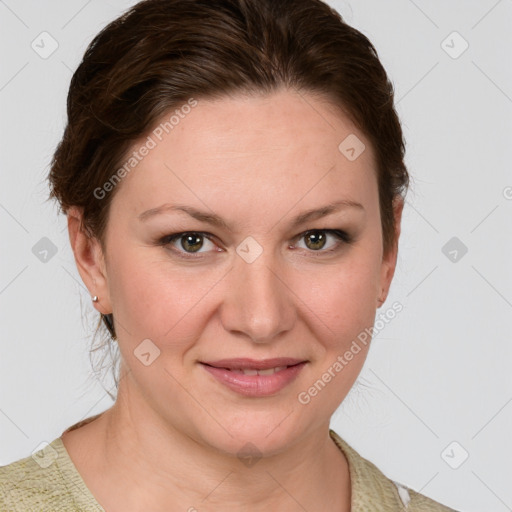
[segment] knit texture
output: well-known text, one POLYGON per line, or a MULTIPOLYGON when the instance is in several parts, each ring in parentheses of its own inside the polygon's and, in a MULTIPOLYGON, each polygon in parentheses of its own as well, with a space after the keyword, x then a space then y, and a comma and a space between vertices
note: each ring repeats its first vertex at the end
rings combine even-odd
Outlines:
MULTIPOLYGON (((60 436, 34 454, 5 466, 0 467, 0 512, 105 512, 92 495, 73 463, 60 436)), ((438 503, 387 478, 374 464, 362 457, 331 429, 330 436, 348 460, 351 480, 351 512, 457 512, 438 503)), ((91 417, 70 427, 68 431, 95 418, 91 417)))

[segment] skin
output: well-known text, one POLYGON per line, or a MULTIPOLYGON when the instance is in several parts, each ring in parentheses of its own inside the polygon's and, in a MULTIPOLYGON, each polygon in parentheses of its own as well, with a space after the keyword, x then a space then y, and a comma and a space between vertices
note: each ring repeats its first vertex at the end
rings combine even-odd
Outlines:
POLYGON ((213 101, 198 99, 198 104, 119 184, 111 206, 103 254, 99 242, 79 229, 81 213, 77 207, 68 212, 69 234, 79 272, 90 293, 100 298, 93 306, 101 313, 113 313, 122 359, 121 377, 116 404, 92 423, 63 435, 63 442, 93 495, 108 512, 139 510, 239 511, 241 506, 250 511, 350 511, 350 475, 346 458, 329 437, 329 420, 354 383, 364 363, 368 347, 364 348, 305 406, 297 400, 348 348, 359 333, 373 325, 379 301, 387 295, 395 269, 403 201, 395 202, 396 240, 388 254, 383 254, 376 169, 371 144, 342 113, 320 96, 281 90, 266 96, 232 96, 213 101), (279 393, 263 398, 241 396, 214 380, 197 361, 237 357, 260 359, 285 356, 309 360, 299 376, 279 393), (175 210, 141 222, 137 215, 165 203, 184 204, 221 216, 233 229, 212 226, 175 210), (189 231, 211 233, 212 242, 205 238, 198 254, 190 251, 195 260, 180 258, 177 251, 187 254, 179 239, 167 247, 157 244, 162 236, 189 231), (350 208, 292 227, 292 218, 305 211, 342 199, 359 202, 364 209, 350 208), (324 253, 336 245, 336 236, 328 234, 324 246, 300 234, 313 229, 341 229, 354 236, 352 244, 341 242, 338 252, 324 253), (350 134, 355 134, 367 147, 355 161, 349 161, 337 147, 350 134), (235 251, 248 235, 255 239, 264 252, 250 264, 235 251), (148 337, 161 353, 149 366, 143 365, 133 352, 148 337), (262 456, 252 467, 242 464, 236 453, 250 441, 262 456))

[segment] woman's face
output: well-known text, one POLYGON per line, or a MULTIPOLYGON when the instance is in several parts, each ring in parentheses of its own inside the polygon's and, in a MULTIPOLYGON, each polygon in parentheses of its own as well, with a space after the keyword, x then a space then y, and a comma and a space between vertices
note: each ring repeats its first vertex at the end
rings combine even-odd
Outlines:
POLYGON ((328 424, 330 417, 350 390, 364 362, 369 345, 359 344, 361 349, 348 361, 343 357, 361 332, 373 325, 379 298, 386 294, 394 270, 396 252, 383 257, 377 179, 372 149, 366 138, 325 100, 284 90, 268 96, 224 98, 216 101, 198 100, 196 106, 184 109, 167 133, 158 127, 132 148, 137 152, 144 144, 149 148, 122 180, 112 202, 106 234, 105 265, 88 288, 101 299, 95 306, 102 312, 113 312, 123 363, 130 371, 121 379, 118 402, 131 403, 131 414, 142 423, 152 421, 223 451, 235 454, 249 440, 260 452, 275 453, 328 424))

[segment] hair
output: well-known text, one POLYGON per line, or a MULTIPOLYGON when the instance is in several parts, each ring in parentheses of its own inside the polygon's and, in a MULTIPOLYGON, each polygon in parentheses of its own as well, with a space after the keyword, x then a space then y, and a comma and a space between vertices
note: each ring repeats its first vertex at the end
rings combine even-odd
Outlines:
MULTIPOLYGON (((283 87, 322 96, 339 108, 370 141, 375 154, 384 255, 397 243, 393 207, 397 198, 404 198, 409 185, 409 176, 404 162, 405 144, 398 116, 394 106, 394 90, 371 42, 362 33, 345 23, 340 14, 320 0, 142 0, 102 29, 91 42, 71 80, 67 101, 67 123, 63 136, 54 153, 49 174, 50 198, 58 201, 62 212, 66 214, 72 205, 81 208, 83 229, 100 241, 103 250, 111 200, 119 187, 115 187, 102 198, 93 192, 108 182, 125 160, 130 147, 151 129, 164 115, 190 99, 215 99, 238 93, 267 95, 283 87)), ((116 338, 112 315, 101 315, 96 332, 100 329, 102 318, 109 332, 102 333, 116 338)))

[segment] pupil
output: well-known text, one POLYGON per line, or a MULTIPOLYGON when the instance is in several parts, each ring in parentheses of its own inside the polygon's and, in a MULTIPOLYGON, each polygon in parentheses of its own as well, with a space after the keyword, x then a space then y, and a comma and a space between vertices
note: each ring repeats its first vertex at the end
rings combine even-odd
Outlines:
POLYGON ((325 242, 325 235, 321 234, 323 233, 312 233, 307 236, 308 240, 313 240, 313 245, 316 247, 309 247, 311 248, 318 249, 322 248, 325 242), (315 238, 317 239, 315 242, 315 238))
POLYGON ((192 252, 194 252, 199 249, 200 249, 202 245, 201 238, 199 235, 188 235, 182 238, 182 245, 183 249, 187 250, 188 249, 192 249, 192 252), (190 246, 194 246, 192 245, 196 245, 199 247, 190 247, 190 246), (186 247, 186 245, 189 245, 189 247, 186 247))

